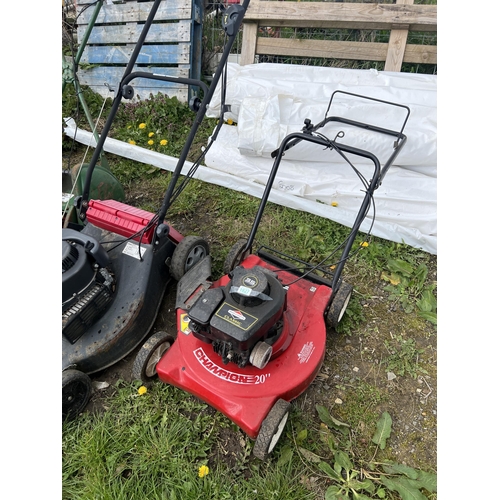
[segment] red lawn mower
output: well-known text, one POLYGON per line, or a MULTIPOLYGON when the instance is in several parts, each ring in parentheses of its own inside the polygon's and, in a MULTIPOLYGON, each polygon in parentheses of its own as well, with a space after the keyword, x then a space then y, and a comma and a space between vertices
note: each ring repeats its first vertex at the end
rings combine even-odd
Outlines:
MULTIPOLYGON (((222 56, 209 88, 203 81, 187 78, 171 77, 133 70, 161 0, 155 0, 124 74, 88 168, 82 194, 74 200, 79 219, 79 225, 63 219, 62 241, 62 420, 76 417, 85 407, 90 397, 92 389, 89 375, 107 368, 125 357, 144 341, 155 321, 167 286, 172 279, 178 280, 196 264, 209 255, 208 243, 201 238, 191 235, 184 237, 165 221, 167 210, 191 179, 223 124, 223 114, 206 150, 202 152, 180 184, 178 180, 201 122, 219 81, 224 85, 226 62, 250 0, 240 5, 233 5, 223 10, 222 23, 226 38, 222 56), (89 200, 92 175, 122 98, 131 99, 135 94, 130 82, 135 78, 144 78, 184 84, 202 89, 204 98, 195 97, 190 100, 190 108, 197 114, 169 184, 161 206, 157 213, 151 213, 114 200, 89 200)), ((222 101, 220 110, 226 110, 222 101)))
POLYGON ((290 402, 304 392, 318 374, 325 355, 327 325, 335 329, 341 320, 350 300, 353 287, 341 279, 345 262, 350 256, 355 237, 373 202, 374 192, 406 142, 403 132, 409 115, 409 107, 345 92, 333 92, 324 120, 315 126, 307 119, 301 132, 288 135, 273 154, 275 159, 249 237, 237 242, 229 251, 223 267, 224 276, 212 283, 211 259, 209 255, 199 260, 178 282, 176 301, 177 336, 158 331, 145 343, 136 357, 133 369, 134 378, 147 382, 158 376, 160 380, 191 393, 223 413, 255 441, 252 454, 263 460, 271 453, 284 429, 290 408, 290 402), (302 141, 308 141, 337 152, 356 171, 366 190, 361 207, 347 240, 318 265, 307 263, 264 246, 252 254, 252 245, 284 152, 302 141), (364 99, 402 108, 407 116, 400 131, 390 130, 336 116, 327 117, 334 96, 339 94, 364 99), (373 153, 340 143, 344 133, 340 131, 332 141, 317 131, 330 122, 337 122, 348 128, 359 128, 394 139, 392 153, 383 168, 373 153), (349 157, 363 157, 373 162, 373 178, 368 182, 353 165, 349 157), (334 267, 323 264, 341 250, 341 255, 334 267))

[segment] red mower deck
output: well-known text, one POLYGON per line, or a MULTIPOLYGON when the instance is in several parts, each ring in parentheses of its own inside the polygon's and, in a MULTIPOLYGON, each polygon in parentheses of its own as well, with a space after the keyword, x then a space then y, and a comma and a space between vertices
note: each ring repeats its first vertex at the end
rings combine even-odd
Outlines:
MULTIPOLYGON (((250 365, 240 368, 234 363, 223 364, 210 345, 194 337, 184 319, 187 312, 177 309, 178 338, 160 360, 156 367, 160 380, 191 393, 223 413, 253 439, 257 437, 262 422, 278 399, 290 401, 298 397, 313 381, 320 369, 325 355, 326 333, 324 311, 332 291, 328 286, 320 285, 301 279, 289 287, 287 294, 287 309, 283 312, 284 328, 280 338, 273 347, 273 353, 267 365, 262 370, 250 365)), ((258 265, 274 271, 278 270, 252 254, 240 266, 248 268, 258 265)), ((296 276, 279 270, 280 279, 284 282, 296 280, 296 276)), ((224 275, 213 287, 225 286, 230 279, 224 275)))

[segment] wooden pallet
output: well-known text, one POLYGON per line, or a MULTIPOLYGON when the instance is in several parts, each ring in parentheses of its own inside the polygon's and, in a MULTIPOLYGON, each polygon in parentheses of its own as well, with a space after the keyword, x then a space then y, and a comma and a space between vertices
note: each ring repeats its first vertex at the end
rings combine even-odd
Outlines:
POLYGON ((413 45, 407 43, 408 33, 412 31, 437 32, 437 5, 413 5, 413 0, 397 0, 396 4, 334 2, 292 2, 251 0, 244 22, 241 61, 242 65, 258 62, 258 55, 272 55, 298 57, 353 60, 364 61, 385 61, 384 71, 401 71, 402 63, 437 64, 437 45, 413 45), (280 27, 311 28, 330 28, 370 30, 391 30, 389 43, 310 40, 260 36, 263 27, 273 29, 278 32, 280 27))
MULTIPOLYGON (((88 86, 103 96, 113 98, 114 94, 109 92, 118 88, 127 64, 139 38, 143 24, 151 10, 152 2, 125 1, 103 4, 87 42, 81 59, 78 73, 80 84, 88 86)), ((145 71, 160 75, 200 79, 201 61, 202 0, 169 0, 160 3, 157 13, 138 58, 134 71, 145 71)), ((147 99, 149 95, 161 92, 171 97, 174 96, 186 103, 196 89, 189 89, 186 85, 149 79, 138 78, 131 81, 136 98, 147 99)), ((94 0, 77 0, 77 30, 79 43, 81 43, 92 15, 94 0)))

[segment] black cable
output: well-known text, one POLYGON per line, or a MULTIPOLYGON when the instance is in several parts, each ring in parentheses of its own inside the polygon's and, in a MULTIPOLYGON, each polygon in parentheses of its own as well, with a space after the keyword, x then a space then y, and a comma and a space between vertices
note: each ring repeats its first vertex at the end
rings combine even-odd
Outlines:
MULTIPOLYGON (((219 119, 216 127, 210 138, 210 140, 208 144, 200 154, 191 167, 180 184, 175 189, 168 204, 167 211, 177 198, 187 186, 189 182, 193 177, 199 166, 214 143, 224 122, 224 117, 226 97, 227 87, 227 60, 221 74, 221 97, 220 110, 221 108, 219 119)), ((224 47, 227 42, 227 32, 224 37, 224 47)))
MULTIPOLYGON (((310 268, 302 275, 288 284, 284 284, 283 286, 289 286, 305 278, 321 266, 336 253, 345 246, 350 237, 354 234, 354 227, 352 229, 345 239, 328 255, 324 259, 314 266, 310 268)), ((373 206, 373 213, 372 222, 368 231, 366 234, 368 240, 372 238, 371 232, 374 224, 376 212, 375 202, 373 197, 373 193, 370 193, 370 202, 363 215, 363 221, 367 216, 369 211, 373 206)), ((336 262, 331 264, 331 266, 336 266, 343 262, 345 262, 357 254, 363 247, 360 247, 354 251, 349 253, 344 259, 341 259, 336 262)), ((364 176, 346 159, 350 165, 354 168, 364 185, 367 186, 368 182, 364 176)))
POLYGON ((139 255, 140 261, 143 261, 142 256, 140 249, 142 244, 142 240, 147 231, 156 225, 158 221, 158 216, 159 210, 144 227, 144 228, 128 237, 123 240, 110 241, 106 241, 107 244, 116 243, 116 245, 108 249, 107 252, 110 252, 115 249, 126 243, 135 239, 135 238, 141 236, 138 242, 139 246, 139 255))

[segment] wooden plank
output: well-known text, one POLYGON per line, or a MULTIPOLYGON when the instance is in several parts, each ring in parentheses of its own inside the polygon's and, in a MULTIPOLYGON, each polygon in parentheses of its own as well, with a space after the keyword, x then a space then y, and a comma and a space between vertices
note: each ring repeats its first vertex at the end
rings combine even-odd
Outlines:
MULTIPOLYGON (((137 64, 189 64, 190 60, 190 43, 181 43, 170 45, 144 45, 141 50, 137 60, 137 64)), ((81 63, 86 64, 128 64, 135 46, 108 46, 87 46, 82 54, 81 63)))
MULTIPOLYGON (((124 71, 124 67, 100 66, 79 71, 79 76, 80 84, 85 85, 97 85, 99 81, 103 85, 109 84, 112 87, 117 87, 123 76, 124 71)), ((146 69, 142 67, 134 67, 134 71, 146 72, 165 76, 180 77, 188 77, 189 69, 185 67, 179 68, 152 67, 146 69)), ((163 86, 182 87, 185 85, 177 83, 164 82, 147 78, 136 78, 129 83, 133 86, 163 86)))
MULTIPOLYGON (((369 61, 386 61, 388 43, 364 42, 356 42, 313 40, 281 39, 273 38, 258 38, 256 53, 263 55, 271 55, 297 57, 334 59, 369 61)), ((407 45, 403 60, 406 63, 437 64, 437 46, 425 45, 407 45)))
POLYGON ((242 39, 241 60, 240 64, 243 65, 249 64, 253 64, 255 61, 258 30, 258 24, 255 22, 247 22, 243 24, 243 35, 242 39))
MULTIPOLYGON (((125 25, 95 26, 92 30, 89 37, 88 44, 116 44, 125 43, 136 44, 143 29, 143 24, 130 23, 125 25)), ((187 42, 190 40, 191 22, 183 20, 177 23, 155 24, 151 26, 146 38, 145 43, 177 42, 187 42)), ((83 36, 85 28, 78 26, 78 39, 80 40, 83 36)))
MULTIPOLYGON (((400 71, 402 66, 408 35, 408 27, 405 28, 401 27, 401 29, 392 29, 391 32, 389 41, 387 55, 384 70, 387 71, 400 71)), ((397 0, 396 4, 413 5, 413 0, 397 0)))
MULTIPOLYGON (((129 22, 145 22, 151 10, 152 2, 136 3, 138 2, 127 2, 122 4, 108 4, 104 3, 96 20, 96 24, 122 23, 129 22)), ((160 21, 170 20, 191 19, 191 15, 192 9, 191 4, 191 0, 169 0, 160 4, 155 16, 155 22, 160 21)), ((78 17, 78 25, 88 24, 93 12, 93 7, 88 8, 84 8, 82 0, 79 0, 79 5, 78 12, 82 14, 78 17)))
MULTIPOLYGON (((138 88, 132 102, 137 102, 137 95, 142 100, 148 99, 152 93, 154 95, 161 93, 170 97, 177 97, 178 100, 185 103, 189 101, 188 89, 169 87, 157 87, 153 88, 148 86, 149 87, 144 87, 138 88)), ((104 98, 109 98, 113 99, 114 95, 113 93, 109 93, 106 87, 100 84, 99 86, 91 87, 92 91, 100 95, 104 98)))
POLYGON ((410 31, 437 31, 437 5, 408 5, 365 3, 299 2, 265 1, 253 0, 250 4, 245 16, 244 22, 258 22, 260 26, 327 28, 374 29, 392 29, 402 24, 407 25, 410 31))
POLYGON ((403 62, 407 63, 430 64, 437 65, 437 46, 433 45, 407 45, 403 59, 403 62))
POLYGON ((257 40, 257 54, 301 57, 358 60, 385 61, 387 50, 387 43, 333 41, 321 40, 285 39, 275 38, 259 37, 257 40))
MULTIPOLYGON (((114 98, 114 92, 109 93, 108 86, 114 90, 118 88, 123 75, 124 69, 120 67, 104 67, 102 66, 79 71, 79 81, 81 85, 89 86, 96 92, 106 97, 114 98)), ((150 92, 154 94, 160 92, 170 95, 172 91, 178 96, 184 96, 184 102, 187 98, 188 88, 185 84, 141 78, 136 78, 129 83, 135 88, 135 97, 139 94, 142 99, 148 98, 150 92)), ((148 68, 148 72, 160 75, 178 77, 189 77, 189 67, 175 68, 169 68, 159 67, 157 68, 148 68)), ((146 71, 144 68, 138 67, 133 71, 146 71)))

